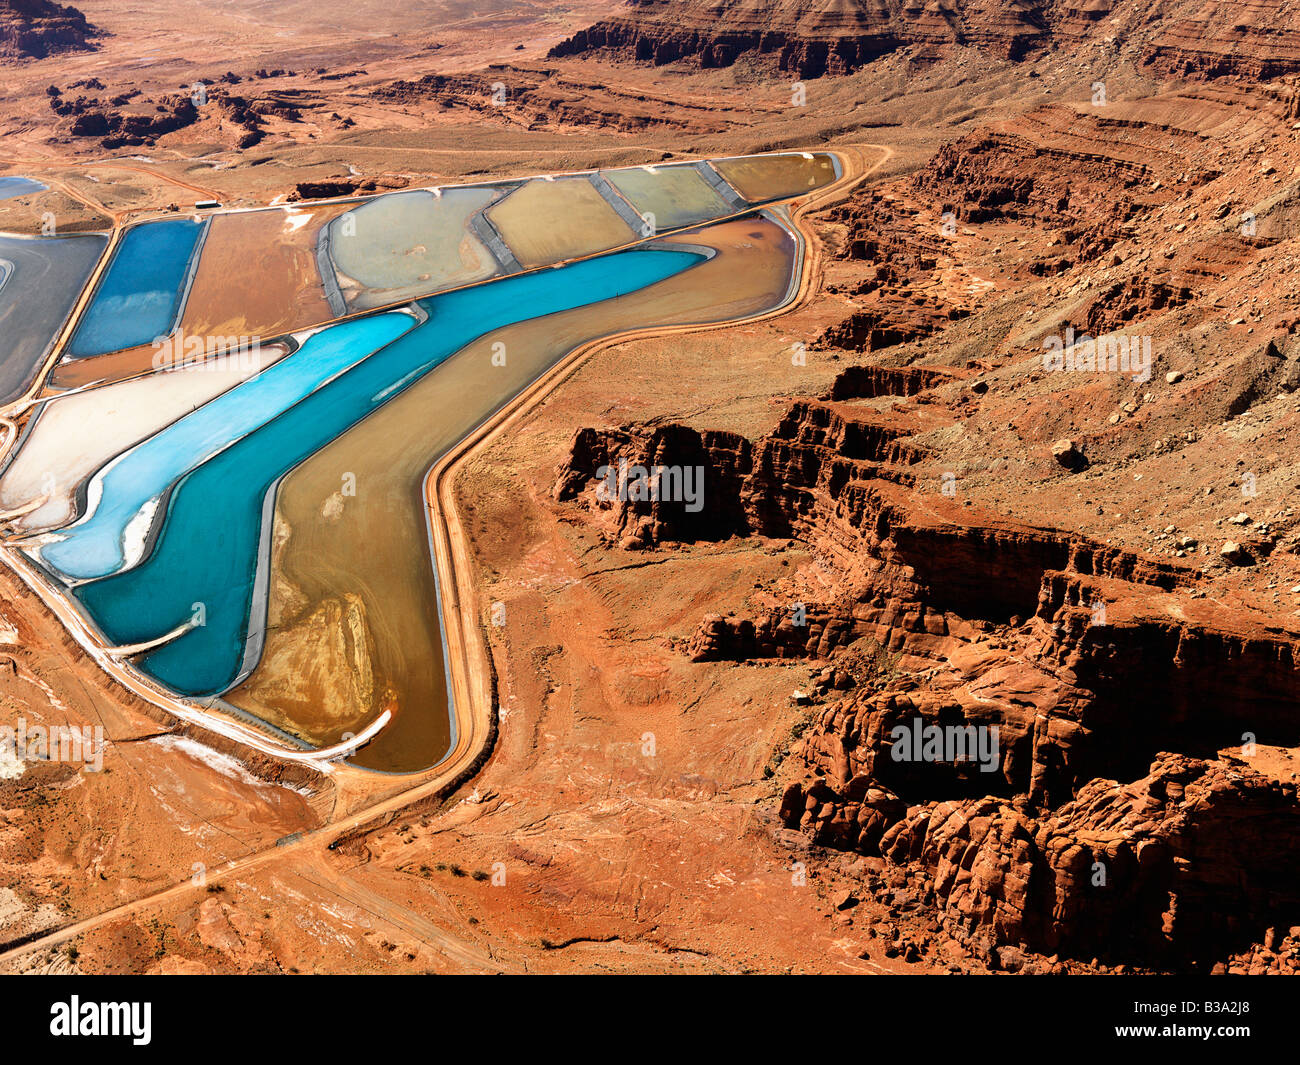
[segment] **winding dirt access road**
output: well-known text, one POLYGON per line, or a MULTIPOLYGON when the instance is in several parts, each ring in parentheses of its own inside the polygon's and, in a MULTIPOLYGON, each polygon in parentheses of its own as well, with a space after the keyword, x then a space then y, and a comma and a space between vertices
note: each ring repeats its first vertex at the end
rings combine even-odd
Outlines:
MULTIPOLYGON (((830 148, 844 164, 841 179, 805 200, 787 201, 791 220, 803 240, 800 283, 794 296, 778 309, 739 321, 696 326, 656 327, 610 335, 579 347, 439 461, 426 477, 425 492, 446 638, 457 741, 452 750, 431 775, 407 789, 312 831, 208 870, 204 886, 187 879, 48 932, 32 934, 0 951, 0 967, 10 966, 24 956, 58 946, 99 927, 207 891, 210 885, 245 875, 285 858, 321 870, 327 852, 347 840, 384 823, 418 803, 446 798, 477 773, 490 754, 497 734, 496 680, 487 639, 478 609, 478 579, 454 497, 455 476, 483 449, 525 417, 597 351, 634 340, 726 329, 779 316, 802 304, 816 288, 821 274, 821 250, 803 223, 805 217, 839 199, 886 164, 895 152, 889 146, 867 143, 830 148), (882 153, 868 166, 863 149, 882 153)), ((502 966, 474 948, 444 935, 436 937, 439 949, 468 969, 501 971, 502 966)), ((0 549, 0 557, 26 579, 11 552, 0 549)), ((342 872, 330 874, 346 894, 342 872)), ((397 925, 393 916, 377 915, 397 925)))

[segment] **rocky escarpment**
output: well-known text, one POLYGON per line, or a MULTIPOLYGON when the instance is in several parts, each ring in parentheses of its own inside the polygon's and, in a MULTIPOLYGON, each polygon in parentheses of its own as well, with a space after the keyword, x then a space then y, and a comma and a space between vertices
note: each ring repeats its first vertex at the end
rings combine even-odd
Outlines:
POLYGON ((1189 566, 1146 557, 1067 532, 1008 521, 921 491, 929 458, 900 412, 857 401, 919 394, 960 381, 961 374, 939 369, 854 367, 839 376, 826 399, 798 401, 770 435, 757 441, 674 426, 579 431, 557 477, 555 498, 585 503, 625 546, 733 535, 793 537, 807 542, 840 576, 837 598, 791 604, 751 617, 706 616, 686 650, 695 659, 799 656, 833 660, 812 695, 818 706, 786 765, 803 766, 784 790, 779 818, 817 844, 858 851, 904 869, 951 935, 993 965, 1010 965, 1020 944, 1044 953, 1166 965, 1208 962, 1300 919, 1300 893, 1272 887, 1300 854, 1300 808, 1294 788, 1217 755, 1229 745, 1300 745, 1300 638, 1217 616, 1196 601, 1202 576, 1189 566), (698 464, 707 471, 706 507, 687 521, 675 501, 597 498, 598 475, 622 458, 651 468, 698 464), (907 737, 930 730, 966 744, 957 757, 924 757, 907 737), (1232 910, 1225 905, 1238 878, 1251 884, 1232 910))
POLYGON ((906 367, 850 366, 836 376, 828 395, 829 400, 869 399, 884 396, 912 397, 936 385, 953 379, 953 372, 932 367, 912 366, 906 367))
POLYGON ((1182 0, 1158 5, 1151 0, 1032 0, 1016 4, 971 0, 928 6, 901 1, 797 4, 792 0, 729 1, 705 6, 690 0, 631 0, 620 14, 583 29, 552 49, 551 57, 603 54, 659 65, 687 60, 707 69, 731 66, 739 60, 766 64, 800 78, 848 74, 875 60, 905 48, 912 59, 935 59, 963 46, 1010 61, 1036 59, 1051 51, 1092 46, 1106 52, 1121 51, 1139 66, 1155 74, 1206 80, 1229 77, 1258 81, 1300 72, 1300 15, 1282 0, 1257 0, 1245 5, 1224 0, 1182 0))
POLYGON ((1252 939, 1266 939, 1273 945, 1260 960, 1260 971, 1295 972, 1295 941, 1288 933, 1300 908, 1300 895, 1290 871, 1300 854, 1300 809, 1294 785, 1279 783, 1237 761, 1196 759, 1163 753, 1131 784, 1097 778, 1081 787, 1076 797, 1045 816, 1035 816, 1015 801, 991 796, 916 806, 885 830, 873 846, 893 864, 918 870, 948 931, 1009 968, 1022 962, 1005 944, 1026 943, 1044 953, 1143 959, 1169 965, 1190 956, 1208 965, 1252 939))
POLYGON ((555 500, 566 502, 583 497, 603 518, 601 525, 608 540, 628 549, 638 549, 666 541, 720 540, 748 530, 748 522, 740 497, 740 486, 752 471, 753 451, 749 440, 730 432, 698 433, 683 426, 667 425, 649 431, 580 429, 573 438, 569 463, 561 470, 553 490, 555 500))
POLYGON ((840 321, 825 328, 810 346, 815 350, 837 349, 872 352, 922 339, 969 315, 979 300, 971 291, 962 293, 952 279, 963 273, 952 258, 950 245, 939 227, 920 217, 920 212, 895 196, 876 190, 863 190, 827 214, 827 231, 833 257, 849 269, 848 279, 828 284, 827 292, 845 297, 856 308, 840 321))
POLYGON ((1184 306, 1193 299, 1194 292, 1190 286, 1170 279, 1152 278, 1141 278, 1133 281, 1114 281, 1092 299, 1085 310, 1079 315, 1078 331, 1098 336, 1117 330, 1134 321, 1138 321, 1167 310, 1184 306))
POLYGON ((550 51, 553 58, 604 50, 660 65, 691 57, 706 68, 731 66, 742 54, 768 58, 782 70, 806 77, 849 72, 899 47, 902 39, 886 19, 850 6, 827 4, 798 10, 786 1, 740 11, 740 4, 725 3, 721 10, 702 10, 670 0, 638 0, 628 15, 602 22, 579 32, 550 51))
POLYGON ((91 50, 94 46, 94 39, 103 32, 88 22, 82 11, 69 5, 62 5, 46 0, 0 0, 0 58, 8 59, 27 58, 43 58, 68 52, 91 50))
POLYGON ((919 276, 937 268, 949 250, 934 228, 924 229, 915 225, 917 212, 895 197, 875 189, 864 189, 826 214, 827 222, 843 228, 843 234, 837 242, 836 255, 842 259, 872 264, 873 268, 856 291, 861 294, 886 284, 908 284, 919 276))
POLYGON ((341 178, 329 180, 298 182, 286 198, 286 202, 335 198, 403 189, 410 185, 410 179, 400 175, 379 175, 370 177, 341 178))
POLYGON ((785 0, 771 0, 756 4, 729 0, 708 7, 678 0, 633 0, 625 14, 595 24, 556 46, 550 54, 555 57, 605 51, 660 65, 688 58, 706 68, 731 66, 742 56, 768 62, 801 78, 849 73, 906 45, 936 49, 965 44, 1008 59, 1020 59, 1050 42, 1049 12, 1059 12, 1064 33, 1092 19, 1078 11, 1066 13, 1065 6, 1039 1, 1026 5, 991 4, 980 0, 967 0, 942 7, 924 7, 895 0, 874 4, 821 1, 811 5, 785 0))
POLYGON ((943 147, 914 181, 915 192, 965 224, 978 224, 997 220, 1027 223, 1054 230, 1060 253, 1041 273, 1060 272, 1080 261, 1100 256, 1134 231, 1134 220, 1165 208, 1190 186, 1207 185, 1220 175, 1212 168, 1189 172, 1178 165, 1196 147, 1197 138, 1177 128, 1051 105, 1022 116, 1013 129, 977 131, 943 147))
POLYGON ((1300 13, 1282 0, 1252 0, 1248 3, 1214 0, 1180 4, 1161 19, 1151 40, 1143 50, 1142 64, 1159 74, 1209 80, 1226 76, 1262 80, 1300 72, 1300 13))
POLYGON ((873 352, 926 337, 945 327, 956 314, 948 309, 929 307, 913 301, 900 302, 855 311, 840 322, 827 328, 814 342, 814 349, 837 348, 865 352, 873 352))
POLYGON ((73 137, 96 138, 103 147, 114 148, 128 145, 137 146, 155 144, 156 138, 194 124, 200 113, 189 96, 173 96, 159 102, 151 112, 125 113, 119 109, 104 105, 101 100, 83 95, 68 99, 59 94, 50 97, 51 109, 66 120, 67 132, 73 137))

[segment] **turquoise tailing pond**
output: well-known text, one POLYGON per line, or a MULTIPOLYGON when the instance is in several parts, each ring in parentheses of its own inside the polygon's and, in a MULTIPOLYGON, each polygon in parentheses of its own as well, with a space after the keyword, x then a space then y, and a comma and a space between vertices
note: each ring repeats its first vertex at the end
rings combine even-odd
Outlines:
MULTIPOLYGON (((106 577, 125 566, 124 544, 127 528, 150 502, 160 500, 171 484, 234 442, 280 414, 372 352, 387 344, 415 325, 417 320, 405 313, 390 313, 341 323, 309 336, 298 351, 207 403, 111 462, 94 476, 87 487, 88 512, 74 524, 59 531, 62 540, 46 545, 39 553, 44 564, 71 581, 106 577)), ((199 368, 174 372, 207 372, 199 368)))
POLYGON ((202 223, 187 219, 171 219, 132 226, 123 236, 68 347, 67 355, 72 358, 88 357, 147 344, 172 331, 188 272, 189 262, 204 228, 202 223))
MULTIPOLYGON (((381 349, 185 475, 168 494, 166 514, 150 554, 138 566, 72 589, 110 643, 127 644, 153 639, 183 624, 202 603, 206 624, 137 659, 136 666, 180 695, 212 695, 228 689, 251 662, 245 663, 254 593, 260 546, 276 482, 284 474, 477 337, 513 323, 607 300, 648 286, 686 270, 705 257, 691 251, 633 250, 455 291, 420 301, 430 320, 381 349)), ((484 366, 484 388, 492 387, 491 366, 484 366)))

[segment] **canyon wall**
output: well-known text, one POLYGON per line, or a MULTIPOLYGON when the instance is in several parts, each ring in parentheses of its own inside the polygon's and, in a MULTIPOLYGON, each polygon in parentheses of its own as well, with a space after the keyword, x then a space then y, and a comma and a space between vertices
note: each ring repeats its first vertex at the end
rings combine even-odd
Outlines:
POLYGON ((1300 542, 1292 529, 1290 442, 1300 368, 1288 240, 1294 191, 1268 162, 1238 160, 1262 135, 1289 138, 1290 104, 1258 88, 1237 95, 1194 95, 1200 130, 1188 107, 1091 114, 1053 104, 954 141, 913 176, 856 192, 822 217, 829 292, 842 319, 816 334, 809 350, 850 362, 819 396, 792 398, 769 432, 755 439, 677 424, 580 429, 556 475, 555 500, 615 546, 644 550, 736 536, 798 542, 817 578, 739 592, 733 609, 706 613, 678 649, 694 661, 802 660, 817 671, 797 695, 806 717, 772 761, 778 838, 862 856, 861 886, 901 915, 932 912, 947 934, 994 968, 1041 971, 1065 958, 1125 966, 1295 972, 1300 954, 1300 897, 1285 881, 1300 854, 1300 807, 1292 765, 1300 740, 1300 638, 1284 594, 1300 542), (1069 328, 1094 334, 1130 328, 1152 336, 1156 362, 1144 384, 1117 375, 1044 373, 1042 337, 1069 328), (688 516, 676 500, 598 498, 597 469, 621 458, 646 466, 696 463, 706 471, 703 511, 688 516), (1272 451, 1279 477, 1265 504, 1240 495, 1238 472, 1262 464, 1272 451), (981 301, 980 274, 1033 297, 981 301), (1139 502, 1150 516, 1137 528, 1120 511, 1139 502), (1240 212, 1259 203, 1257 227, 1243 231, 1240 212), (1203 543, 1219 527, 1233 543, 1203 543), (1270 442, 1244 442, 1255 424, 1270 442), (1008 251, 1018 264, 997 274, 1008 251))
POLYGON ((93 47, 93 39, 102 32, 89 23, 81 11, 69 5, 60 5, 49 0, 0 0, 0 58, 44 58, 66 52, 87 50, 93 47))
POLYGON ((1252 0, 1246 2, 1182 0, 1166 5, 1149 0, 1031 0, 1017 4, 959 0, 942 5, 925 5, 909 0, 864 0, 802 4, 789 0, 727 0, 707 6, 692 0, 631 0, 621 14, 585 28, 552 49, 551 57, 602 54, 658 65, 687 60, 704 68, 728 67, 741 58, 770 64, 800 79, 849 74, 880 57, 904 50, 912 60, 932 60, 963 46, 1010 61, 1037 59, 1050 52, 1076 49, 1085 44, 1105 45, 1154 75, 1207 80, 1228 77, 1262 80, 1300 72, 1300 12, 1278 0, 1252 0))

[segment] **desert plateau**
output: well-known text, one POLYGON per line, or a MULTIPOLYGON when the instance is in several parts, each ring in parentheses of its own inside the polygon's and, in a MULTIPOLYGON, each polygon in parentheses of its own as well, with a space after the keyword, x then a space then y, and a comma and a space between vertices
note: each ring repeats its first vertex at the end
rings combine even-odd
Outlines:
POLYGON ((0 0, 0 974, 59 975, 428 974, 1293 975, 1300 972, 1300 9, 1276 0, 953 0, 937 5, 783 0, 440 0, 420 5, 0 0))

